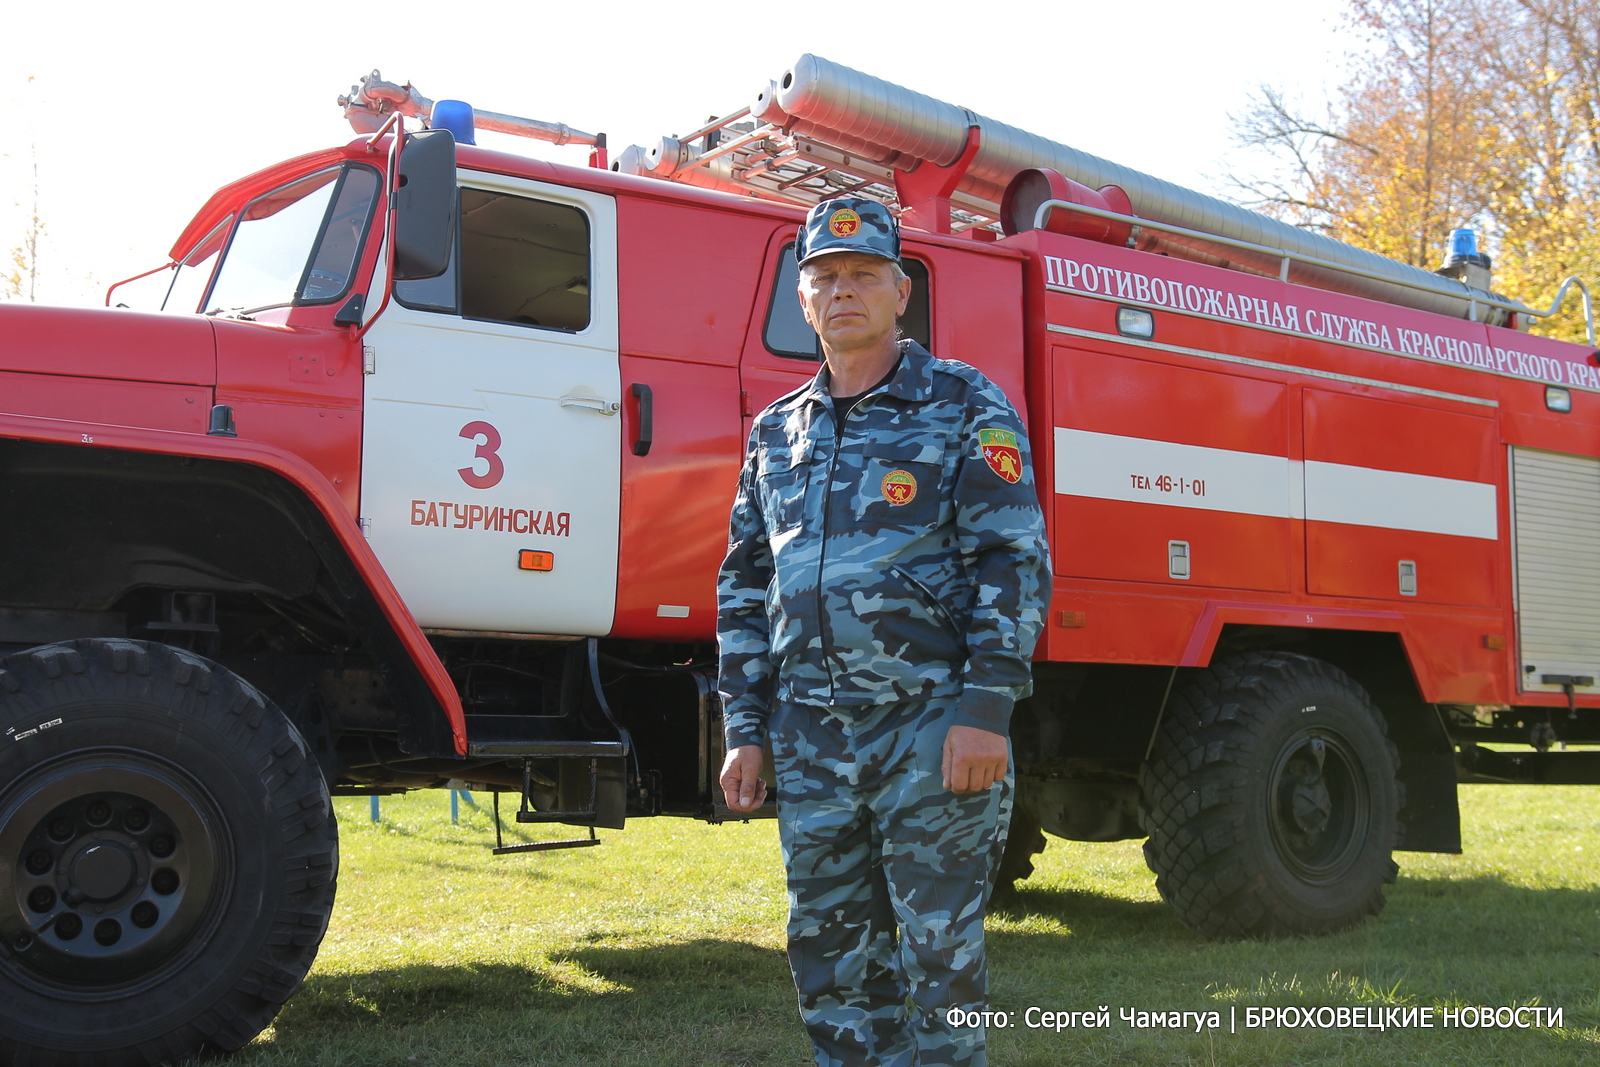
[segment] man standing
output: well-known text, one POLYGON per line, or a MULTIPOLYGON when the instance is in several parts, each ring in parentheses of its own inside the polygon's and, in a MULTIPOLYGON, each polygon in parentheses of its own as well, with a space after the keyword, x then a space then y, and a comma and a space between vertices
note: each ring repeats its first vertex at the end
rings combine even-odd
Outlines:
POLYGON ((729 551, 719 578, 719 645, 727 756, 720 780, 730 809, 749 812, 764 802, 763 743, 771 742, 791 905, 789 953, 803 1017, 821 1067, 984 1065, 984 1030, 949 1024, 950 1009, 983 1010, 988 995, 982 920, 1010 816, 1012 783, 1008 729, 1012 704, 1031 689, 1030 659, 1049 594, 1047 551, 1023 425, 1002 391, 965 363, 934 358, 913 341, 897 341, 895 323, 911 294, 894 217, 877 201, 839 197, 812 208, 796 240, 803 312, 820 337, 826 364, 811 382, 768 407, 755 420, 732 514, 729 551))

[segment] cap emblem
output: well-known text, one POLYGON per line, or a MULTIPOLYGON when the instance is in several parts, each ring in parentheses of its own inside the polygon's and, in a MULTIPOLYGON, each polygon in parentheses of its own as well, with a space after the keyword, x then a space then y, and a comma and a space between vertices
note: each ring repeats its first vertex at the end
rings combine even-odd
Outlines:
POLYGON ((829 218, 828 227, 833 236, 843 238, 853 236, 859 231, 861 224, 861 217, 856 211, 846 208, 842 208, 832 213, 829 218))

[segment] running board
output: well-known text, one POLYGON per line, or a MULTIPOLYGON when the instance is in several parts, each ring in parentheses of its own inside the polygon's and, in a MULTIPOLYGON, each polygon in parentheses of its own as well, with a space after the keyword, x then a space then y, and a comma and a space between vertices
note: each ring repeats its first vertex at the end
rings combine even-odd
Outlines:
POLYGON ((507 846, 499 844, 491 851, 495 855, 536 852, 596 846, 602 843, 595 835, 594 828, 590 826, 588 839, 577 839, 531 842, 507 846))
MULTIPOLYGON (((516 814, 517 823, 547 823, 560 822, 587 826, 589 836, 585 839, 574 839, 528 842, 506 846, 503 841, 498 790, 494 794, 494 815, 496 834, 496 847, 491 851, 495 855, 526 853, 597 846, 602 843, 595 835, 594 821, 598 818, 599 776, 599 757, 591 754, 588 763, 588 802, 586 807, 575 810, 535 810, 532 802, 533 786, 532 760, 523 758, 523 777, 520 807, 516 814)), ((595 746, 582 746, 592 752, 595 746)))

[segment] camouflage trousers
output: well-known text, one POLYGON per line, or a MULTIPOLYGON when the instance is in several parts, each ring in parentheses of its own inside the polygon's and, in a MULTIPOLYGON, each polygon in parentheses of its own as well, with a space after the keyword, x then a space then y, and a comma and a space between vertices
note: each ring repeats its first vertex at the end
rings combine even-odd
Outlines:
POLYGON ((825 708, 782 702, 773 710, 769 725, 790 901, 789 956, 804 1024, 813 1040, 818 1067, 985 1067, 985 1031, 948 1025, 947 1009, 983 1010, 988 995, 983 919, 1008 829, 1012 802, 1012 775, 979 795, 958 796, 942 787, 943 742, 959 697, 887 705, 825 708))

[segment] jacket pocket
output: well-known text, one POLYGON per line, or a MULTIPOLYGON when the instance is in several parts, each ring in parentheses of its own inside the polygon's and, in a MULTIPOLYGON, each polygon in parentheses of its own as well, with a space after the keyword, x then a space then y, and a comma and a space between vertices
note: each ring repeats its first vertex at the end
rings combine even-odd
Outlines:
POLYGON ((953 618, 943 604, 927 586, 896 564, 891 564, 888 569, 902 579, 914 598, 919 601, 933 620, 942 626, 949 635, 960 645, 964 645, 964 636, 957 626, 953 618))
POLYGON ((756 490, 768 530, 773 532, 794 528, 803 520, 809 469, 809 456, 802 447, 772 447, 759 450, 756 462, 756 490))
POLYGON ((914 445, 869 445, 863 449, 858 485, 853 495, 852 524, 856 526, 931 527, 938 524, 943 491, 943 462, 925 460, 930 450, 914 445))

